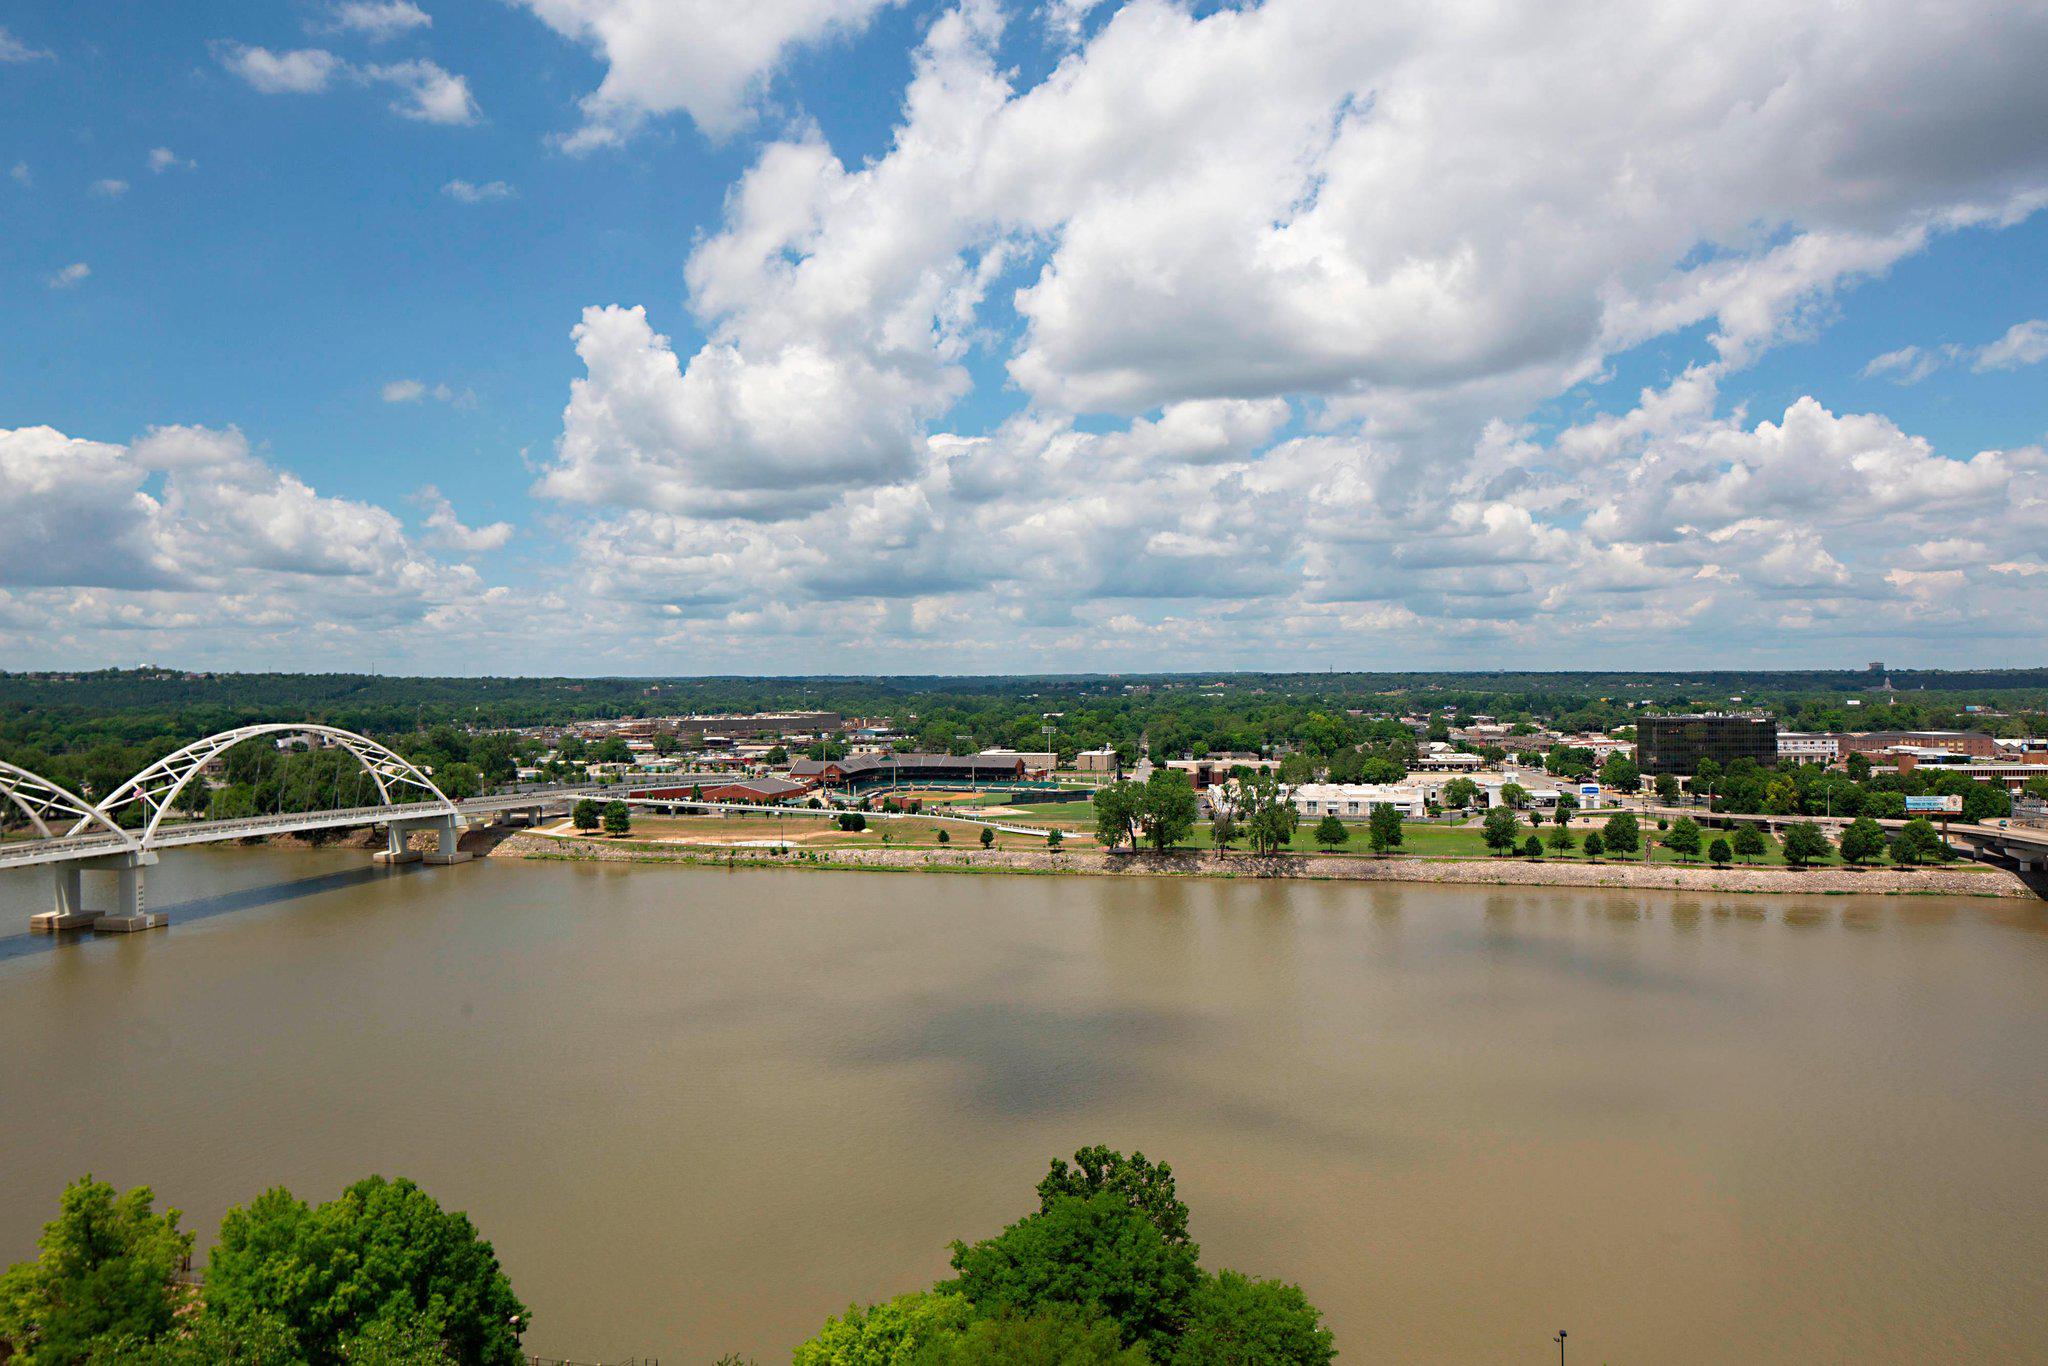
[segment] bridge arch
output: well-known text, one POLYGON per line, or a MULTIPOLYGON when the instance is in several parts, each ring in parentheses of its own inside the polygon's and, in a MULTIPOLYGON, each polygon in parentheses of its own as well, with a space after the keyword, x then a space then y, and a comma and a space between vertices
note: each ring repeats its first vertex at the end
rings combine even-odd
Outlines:
POLYGON ((408 807, 423 814, 437 811, 459 819, 458 808, 421 769, 392 750, 367 737, 335 727, 308 723, 263 723, 228 730, 196 741, 153 762, 117 789, 71 828, 70 834, 77 834, 94 819, 111 826, 113 813, 138 802, 148 814, 136 847, 152 848, 158 827, 189 783, 215 759, 238 744, 267 735, 301 735, 323 737, 352 755, 373 779, 383 807, 408 807))
POLYGON ((75 835, 88 826, 102 827, 121 841, 123 848, 131 850, 140 847, 132 833, 122 828, 101 810, 63 786, 19 766, 0 760, 0 796, 22 812, 35 828, 39 839, 48 841, 61 838, 51 829, 50 818, 72 822, 63 837, 75 835))

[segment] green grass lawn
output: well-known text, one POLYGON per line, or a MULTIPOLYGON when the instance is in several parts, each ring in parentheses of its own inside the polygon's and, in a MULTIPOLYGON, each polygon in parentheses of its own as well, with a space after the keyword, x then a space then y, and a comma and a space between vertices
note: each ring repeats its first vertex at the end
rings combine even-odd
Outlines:
MULTIPOLYGON (((1448 858, 1482 858, 1499 856, 1485 844, 1480 827, 1404 822, 1401 855, 1448 858)), ((1642 826, 1644 837, 1652 842, 1649 863, 1710 866, 1704 854, 1716 837, 1732 839, 1732 834, 1704 829, 1701 855, 1685 860, 1655 842, 1661 835, 1652 822, 1642 826)), ((1544 857, 1586 861, 1581 846, 1585 835, 1599 828, 1581 821, 1571 827, 1576 847, 1562 854, 1550 849, 1548 839, 1554 827, 1546 822, 1539 832, 1545 843, 1544 857)), ((1327 852, 1314 840, 1314 822, 1305 819, 1298 828, 1288 851, 1307 853, 1327 852)), ((1350 841, 1332 852, 1370 855, 1364 823, 1347 823, 1350 841)), ((1777 840, 1765 837, 1765 853, 1749 861, 1754 866, 1783 866, 1784 862, 1777 840)), ((1199 825, 1190 843, 1199 849, 1214 848, 1208 824, 1199 825)), ((1517 833, 1517 850, 1533 830, 1524 818, 1517 833)), ((1640 863, 1643 859, 1640 848, 1627 861, 1640 863)), ((1602 854, 1601 863, 1620 861, 1614 855, 1602 854)), ((1243 849, 1247 845, 1240 839, 1233 847, 1243 849)), ((1830 857, 1826 864, 1839 863, 1830 857)))
MULTIPOLYGON (((1413 857, 1475 859, 1501 856, 1486 846, 1481 827, 1409 822, 1403 825, 1403 842, 1396 854, 1413 857)), ((1093 831, 1093 808, 1088 802, 1026 804, 1011 808, 1028 824, 1058 825, 1070 831, 1093 831)), ((1701 854, 1683 859, 1659 843, 1664 832, 1656 830, 1655 822, 1638 820, 1642 836, 1650 844, 1648 862, 1653 865, 1712 866, 1705 854, 1717 837, 1733 841, 1733 832, 1703 826, 1701 854)), ((1303 819, 1288 847, 1288 853, 1336 853, 1371 857, 1364 822, 1346 822, 1350 841, 1334 850, 1326 850, 1314 840, 1315 821, 1303 819)), ((1599 829, 1605 820, 1573 822, 1574 848, 1561 854, 1549 848, 1548 839, 1554 827, 1546 820, 1537 832, 1544 841, 1544 858, 1587 862, 1582 847, 1585 836, 1599 829)), ((1764 836, 1765 853, 1748 860, 1736 858, 1731 866, 1785 866, 1778 839, 1764 836)), ((1209 823, 1202 822, 1182 848, 1214 849, 1209 823)), ((1524 815, 1517 831, 1517 854, 1533 828, 1524 815)), ((1840 867, 1840 859, 1832 855, 1808 866, 1840 867)), ((1646 861, 1640 848, 1625 861, 1637 864, 1646 861)), ((1602 853, 1601 864, 1623 861, 1614 855, 1602 853)), ((1956 859, 1951 867, 1973 868, 1979 865, 1956 859)), ((1248 852, 1248 845, 1241 837, 1232 848, 1248 852)))

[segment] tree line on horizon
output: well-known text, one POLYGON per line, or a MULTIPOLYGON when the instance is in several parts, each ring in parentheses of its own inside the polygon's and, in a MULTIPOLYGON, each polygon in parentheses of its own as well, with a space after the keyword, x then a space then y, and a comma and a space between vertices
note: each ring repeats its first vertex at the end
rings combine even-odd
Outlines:
MULTIPOLYGON (((1509 727, 1500 741, 1472 748, 1491 762, 1513 753, 1563 779, 1593 775, 1592 750, 1534 739, 1537 727, 1628 736, 1642 710, 1678 710, 1718 704, 1709 687, 1729 687, 1802 729, 1971 727, 2009 734, 2048 734, 2048 670, 1929 676, 1948 690, 1871 695, 1858 711, 1840 705, 1848 683, 1868 684, 1868 674, 1240 675, 953 679, 409 679, 367 675, 181 674, 163 669, 74 674, 0 674, 0 756, 99 800, 146 764, 191 740, 253 721, 287 719, 329 724, 371 735, 426 768, 452 797, 487 791, 536 758, 541 747, 505 728, 679 712, 820 709, 877 718, 904 733, 908 748, 957 753, 991 746, 1041 749, 1048 723, 1061 756, 1108 746, 1124 760, 1248 752, 1285 754, 1282 781, 1392 782, 1412 767, 1418 746, 1484 714, 1509 727), (1405 714, 1429 718, 1420 736, 1396 718, 1405 714), (1963 708, 1993 704, 2006 714, 1988 718, 1963 708)), ((192 815, 255 814, 348 794, 358 777, 319 755, 281 755, 265 743, 232 753, 226 791, 190 795, 192 815)), ((1729 810, 1765 809, 1772 780, 1731 773, 1717 796, 1729 810)), ((570 743, 577 762, 624 759, 622 742, 570 743)), ((1801 805, 1828 791, 1792 774, 1801 805)), ((1599 773, 1610 785, 1633 790, 1633 775, 1608 770, 1599 773)), ((1901 792, 1943 778, 1909 776, 1890 785, 1901 792)))

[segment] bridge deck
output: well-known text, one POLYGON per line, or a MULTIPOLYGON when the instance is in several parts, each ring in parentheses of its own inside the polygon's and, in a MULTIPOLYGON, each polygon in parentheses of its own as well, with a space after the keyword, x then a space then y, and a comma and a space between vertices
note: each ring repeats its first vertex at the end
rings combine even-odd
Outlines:
MULTIPOLYGON (((149 847, 164 848, 325 829, 385 824, 395 820, 430 821, 449 813, 440 804, 428 802, 388 806, 382 805, 298 813, 281 813, 215 821, 191 821, 159 826, 149 847)), ((103 832, 47 839, 26 839, 0 844, 0 869, 75 861, 121 854, 132 847, 114 834, 103 832)), ((460 800, 454 803, 455 813, 463 817, 549 806, 587 793, 593 789, 577 787, 460 800)))

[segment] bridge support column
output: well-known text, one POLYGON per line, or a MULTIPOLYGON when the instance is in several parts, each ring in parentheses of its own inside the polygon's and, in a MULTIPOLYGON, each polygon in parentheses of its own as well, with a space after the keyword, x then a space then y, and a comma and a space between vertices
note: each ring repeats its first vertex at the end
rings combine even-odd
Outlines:
POLYGON ((387 848, 372 856, 377 863, 392 864, 423 861, 429 864, 444 865, 467 861, 473 856, 459 849, 459 838, 467 823, 461 816, 439 816, 392 822, 387 825, 387 848), (410 848, 410 836, 417 831, 431 831, 435 836, 435 848, 424 854, 410 848))
POLYGON ((468 861, 472 855, 459 849, 461 829, 456 818, 450 817, 432 826, 436 836, 436 848, 426 855, 425 861, 430 864, 445 865, 468 861))
POLYGON ((142 852, 113 855, 59 865, 55 870, 55 903, 52 911, 31 916, 31 932, 51 932, 89 927, 102 932, 131 932, 166 926, 170 922, 167 913, 146 910, 144 895, 144 868, 157 861, 154 853, 142 852), (112 909, 94 910, 86 908, 82 875, 88 871, 111 872, 115 882, 115 900, 112 909))
POLYGON ((421 861, 422 855, 411 848, 409 837, 415 826, 409 823, 402 823, 394 821, 386 825, 387 844, 385 849, 376 852, 373 856, 373 862, 386 865, 393 865, 421 861))
POLYGON ((31 916, 30 930, 38 934, 90 927, 98 913, 83 909, 82 870, 78 864, 59 864, 54 870, 55 893, 53 910, 31 916))

